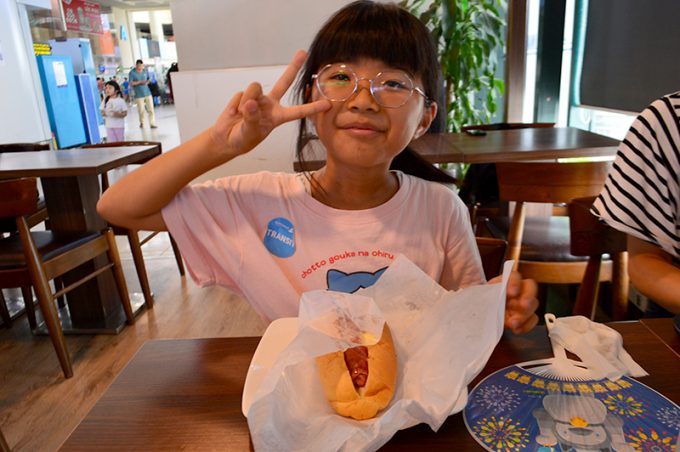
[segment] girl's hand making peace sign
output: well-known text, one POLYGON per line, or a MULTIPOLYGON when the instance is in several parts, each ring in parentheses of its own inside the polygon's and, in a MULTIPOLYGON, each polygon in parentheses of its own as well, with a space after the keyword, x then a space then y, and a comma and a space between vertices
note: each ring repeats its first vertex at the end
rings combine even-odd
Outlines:
POLYGON ((273 129, 284 123, 329 110, 332 106, 329 100, 321 100, 302 105, 286 106, 280 104, 281 99, 292 84, 306 57, 306 52, 299 50, 289 65, 268 94, 263 94, 262 87, 259 83, 251 83, 245 91, 235 94, 210 130, 210 135, 214 143, 231 157, 247 153, 266 138, 273 129))

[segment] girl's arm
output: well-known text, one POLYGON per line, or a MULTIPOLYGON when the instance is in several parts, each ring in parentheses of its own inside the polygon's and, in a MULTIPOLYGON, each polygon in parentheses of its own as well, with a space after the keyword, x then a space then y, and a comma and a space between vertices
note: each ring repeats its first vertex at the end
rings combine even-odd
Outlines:
POLYGON ((676 314, 680 313, 680 299, 678 295, 680 291, 680 269, 674 266, 671 256, 661 248, 654 244, 629 235, 627 242, 629 255, 628 270, 632 284, 641 292, 666 309, 676 314))
POLYGON ((152 160, 107 189, 97 204, 97 212, 111 223, 132 229, 155 230, 166 230, 161 211, 184 186, 203 173, 253 149, 276 127, 287 122, 328 110, 331 106, 330 101, 322 100, 298 106, 285 107, 280 104, 280 100, 293 82, 307 55, 299 50, 291 63, 269 93, 265 96, 259 83, 250 84, 245 91, 234 95, 213 126, 171 151, 152 160))

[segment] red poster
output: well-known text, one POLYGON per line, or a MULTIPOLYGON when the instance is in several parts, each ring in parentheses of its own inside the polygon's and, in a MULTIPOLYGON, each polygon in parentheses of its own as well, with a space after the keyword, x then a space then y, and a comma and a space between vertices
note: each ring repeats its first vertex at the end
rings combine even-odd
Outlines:
POLYGON ((98 4, 83 0, 61 0, 66 24, 68 30, 81 32, 101 34, 103 33, 102 25, 100 15, 100 5, 98 4))

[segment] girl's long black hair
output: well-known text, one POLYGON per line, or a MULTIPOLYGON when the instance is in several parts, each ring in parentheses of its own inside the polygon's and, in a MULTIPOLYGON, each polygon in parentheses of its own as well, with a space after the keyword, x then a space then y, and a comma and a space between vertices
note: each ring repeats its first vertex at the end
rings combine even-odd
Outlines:
MULTIPOLYGON (((122 97, 122 93, 121 89, 119 85, 116 81, 110 80, 105 83, 105 86, 109 85, 113 87, 116 94, 120 97, 122 97)), ((104 99, 104 104, 105 106, 108 102, 110 98, 110 96, 106 96, 105 101, 104 99)))
MULTIPOLYGON (((367 58, 379 60, 390 66, 401 69, 421 79, 428 103, 440 99, 440 71, 436 48, 429 32, 420 20, 404 9, 395 4, 378 3, 368 0, 358 0, 342 8, 325 23, 312 42, 300 77, 295 87, 295 93, 301 103, 308 103, 311 98, 312 75, 320 68, 329 63, 367 58)), ((428 180, 439 182, 455 183, 455 179, 432 165, 407 146, 393 161, 390 168, 428 180)), ((318 138, 311 133, 307 120, 303 118, 300 122, 297 141, 296 154, 301 166, 305 170, 304 150, 318 138)), ((433 123, 442 131, 441 120, 442 116, 438 114, 433 123)), ((445 106, 442 101, 439 110, 443 113, 445 106)))

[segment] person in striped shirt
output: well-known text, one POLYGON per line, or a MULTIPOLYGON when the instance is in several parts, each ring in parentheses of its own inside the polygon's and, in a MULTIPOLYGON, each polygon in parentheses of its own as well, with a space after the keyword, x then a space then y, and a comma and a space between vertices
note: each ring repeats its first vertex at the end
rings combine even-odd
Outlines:
POLYGON ((601 193, 592 207, 592 212, 612 227, 628 234, 629 272, 632 284, 642 293, 657 303, 646 314, 659 314, 680 313, 680 189, 679 181, 680 165, 680 91, 660 98, 647 107, 636 119, 619 147, 615 161, 601 193))

